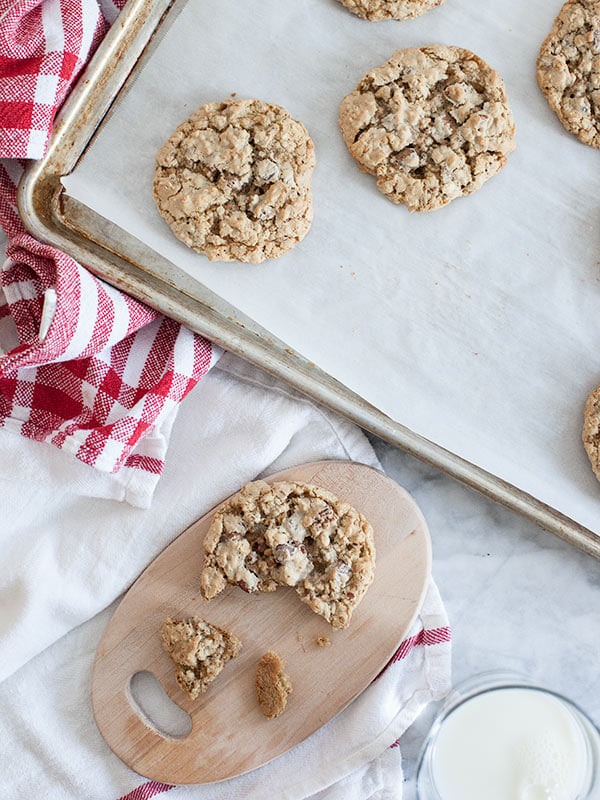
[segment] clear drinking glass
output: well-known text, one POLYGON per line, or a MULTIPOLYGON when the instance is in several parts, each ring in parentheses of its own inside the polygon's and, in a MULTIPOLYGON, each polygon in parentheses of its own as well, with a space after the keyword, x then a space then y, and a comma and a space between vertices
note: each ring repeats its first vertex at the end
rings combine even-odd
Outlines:
POLYGON ((417 775, 417 795, 420 800, 487 800, 491 798, 513 800, 600 800, 600 733, 586 714, 566 697, 536 685, 517 673, 482 673, 458 685, 447 698, 435 719, 423 745, 417 775), (527 745, 525 732, 542 725, 544 719, 546 727, 527 745), (556 731, 547 728, 547 719, 556 724, 556 731), (557 747, 562 738, 570 747, 557 747), (519 692, 505 690, 526 690, 519 692))

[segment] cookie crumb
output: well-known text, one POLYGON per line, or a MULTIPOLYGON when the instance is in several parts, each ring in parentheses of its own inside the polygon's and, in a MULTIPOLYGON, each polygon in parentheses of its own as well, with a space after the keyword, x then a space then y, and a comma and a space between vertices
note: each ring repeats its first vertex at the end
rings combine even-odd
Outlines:
POLYGON ((327 647, 331 645, 331 642, 328 636, 320 636, 316 638, 316 642, 319 647, 327 647))
POLYGON ((163 624, 160 633, 163 646, 175 664, 176 668, 175 675, 177 682, 193 701, 201 692, 205 692, 209 684, 217 677, 228 661, 236 657, 240 653, 242 642, 234 635, 197 617, 178 620, 168 617, 163 624))
POLYGON ((277 717, 285 710, 288 696, 292 691, 291 681, 284 669, 284 663, 275 652, 269 651, 262 656, 257 665, 255 686, 259 705, 264 716, 270 719, 277 717))

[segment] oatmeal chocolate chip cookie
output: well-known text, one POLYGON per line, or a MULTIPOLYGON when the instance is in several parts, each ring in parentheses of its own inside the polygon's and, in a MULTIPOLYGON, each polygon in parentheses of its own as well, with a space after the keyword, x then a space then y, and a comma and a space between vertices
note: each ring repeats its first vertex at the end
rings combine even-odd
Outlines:
POLYGON ((600 479, 600 386, 589 395, 584 410, 584 421, 582 435, 583 442, 594 472, 599 481, 600 479))
POLYGON ((197 617, 181 620, 175 620, 169 617, 163 623, 160 634, 164 648, 176 665, 176 680, 192 700, 197 698, 217 676, 229 660, 236 657, 241 649, 242 644, 236 636, 197 617))
POLYGON ((210 260, 257 262, 283 255, 301 241, 309 230, 313 215, 310 182, 315 163, 314 146, 304 126, 281 107, 256 100, 228 100, 202 106, 180 126, 158 152, 153 185, 154 198, 159 211, 177 238, 193 249, 208 256, 210 260))
POLYGON ((498 74, 472 52, 456 47, 433 45, 427 47, 399 50, 384 64, 366 74, 355 90, 342 101, 339 121, 344 141, 361 169, 376 176, 378 189, 395 203, 404 203, 410 211, 427 211, 441 207, 457 197, 475 192, 488 179, 504 167, 509 153, 515 149, 513 116, 509 106, 504 83, 498 74))
POLYGON ((581 141, 596 148, 600 148, 600 0, 568 0, 563 6, 555 21, 551 32, 542 45, 537 63, 537 81, 544 95, 566 129, 577 136, 581 141))
POLYGON ((313 611, 322 616, 335 628, 347 628, 353 612, 373 580, 375 564, 375 549, 372 528, 365 518, 351 506, 323 489, 298 482, 278 482, 271 484, 259 480, 247 485, 217 511, 204 540, 205 562, 201 578, 201 593, 208 601, 222 591, 227 584, 235 584, 247 592, 273 591, 282 585, 294 587, 299 596, 313 611))
POLYGON ((292 691, 291 681, 284 668, 284 664, 278 655, 271 651, 263 655, 257 665, 255 684, 257 697, 261 710, 265 717, 272 719, 280 715, 285 710, 288 696, 292 691))
POLYGON ((440 6, 445 0, 339 0, 342 4, 358 17, 372 21, 391 19, 402 20, 418 16, 433 8, 440 6))

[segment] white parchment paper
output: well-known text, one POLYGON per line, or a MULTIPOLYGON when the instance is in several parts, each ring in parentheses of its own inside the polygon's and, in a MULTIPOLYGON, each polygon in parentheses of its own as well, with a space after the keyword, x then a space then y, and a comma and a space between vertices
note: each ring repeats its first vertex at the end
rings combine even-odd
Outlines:
POLYGON ((600 534, 600 492, 581 443, 582 410, 587 394, 600 383, 600 154, 566 133, 536 86, 536 56, 562 0, 453 0, 413 21, 370 23, 351 16, 337 0, 189 0, 144 69, 102 128, 80 165, 65 181, 69 193, 141 239, 400 423, 514 484, 600 534), (338 104, 367 70, 383 62, 398 48, 437 42, 473 49, 504 76, 516 120, 518 148, 503 171, 477 193, 430 214, 412 215, 385 199, 349 156, 337 127, 338 104), (286 257, 259 265, 211 263, 175 240, 153 205, 151 185, 156 150, 198 105, 234 94, 280 103, 306 125, 315 142, 318 162, 313 181, 315 219, 308 237, 286 257))

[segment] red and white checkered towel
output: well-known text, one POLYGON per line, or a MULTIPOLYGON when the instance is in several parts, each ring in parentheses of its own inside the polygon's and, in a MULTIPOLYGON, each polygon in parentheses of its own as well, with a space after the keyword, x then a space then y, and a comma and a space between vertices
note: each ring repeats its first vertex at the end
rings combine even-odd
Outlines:
POLYGON ((218 357, 218 351, 209 342, 100 281, 67 255, 34 240, 25 230, 16 210, 16 187, 25 162, 10 159, 39 158, 44 154, 55 113, 72 83, 117 14, 125 0, 103 0, 102 9, 96 0, 0 0, 0 159, 0 214, 0 224, 8 238, 7 259, 0 274, 0 427, 30 439, 52 444, 103 473, 117 473, 127 482, 127 473, 135 473, 137 503, 147 502, 162 471, 170 427, 179 403, 218 357))

